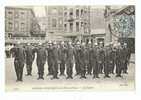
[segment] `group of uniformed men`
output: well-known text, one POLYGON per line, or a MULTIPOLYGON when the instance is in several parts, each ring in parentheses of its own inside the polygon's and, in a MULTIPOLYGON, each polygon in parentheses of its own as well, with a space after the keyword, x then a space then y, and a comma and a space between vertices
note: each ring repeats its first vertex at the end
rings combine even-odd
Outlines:
POLYGON ((110 74, 116 74, 116 77, 122 77, 121 74, 123 73, 127 73, 127 67, 129 63, 130 55, 131 54, 129 48, 128 50, 127 45, 125 42, 122 46, 120 43, 115 44, 111 43, 104 46, 100 44, 99 46, 97 43, 92 44, 90 41, 88 44, 78 42, 74 44, 75 43, 69 42, 63 42, 63 41, 58 43, 49 41, 48 43, 39 43, 38 45, 34 45, 30 44, 23 45, 19 43, 15 44, 15 45, 10 51, 13 55, 15 59, 14 58, 14 63, 16 75, 17 77, 17 81, 22 81, 23 71, 24 66, 26 63, 27 75, 28 76, 32 76, 32 64, 35 58, 35 54, 37 55, 36 60, 38 71, 38 80, 40 79, 44 79, 44 66, 47 60, 48 68, 48 75, 54 76, 50 79, 59 79, 58 75, 59 76, 65 76, 66 74, 66 79, 73 79, 73 73, 80 76, 80 79, 84 78, 85 79, 87 78, 86 75, 92 75, 94 79, 95 78, 99 78, 99 74, 104 74, 104 78, 110 78, 110 74), (75 67, 75 70, 73 70, 73 67, 75 67))

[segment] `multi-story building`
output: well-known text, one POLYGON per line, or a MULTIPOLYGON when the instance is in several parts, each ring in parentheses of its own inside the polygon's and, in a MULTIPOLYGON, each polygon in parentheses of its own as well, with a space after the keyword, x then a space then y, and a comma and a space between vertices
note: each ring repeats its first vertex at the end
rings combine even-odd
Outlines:
POLYGON ((30 8, 24 7, 20 8, 22 7, 5 7, 5 32, 6 42, 10 42, 17 41, 19 38, 20 40, 20 41, 25 39, 26 41, 26 38, 30 37, 34 34, 40 30, 40 27, 37 22, 36 18, 32 9, 30 8))
POLYGON ((63 20, 64 24, 63 22, 64 32, 64 36, 65 38, 69 38, 74 41, 78 41, 77 40, 81 41, 85 41, 85 35, 88 35, 90 33, 89 24, 90 26, 90 21, 89 17, 90 19, 89 13, 90 7, 88 6, 64 6, 63 14, 64 18, 63 20))
POLYGON ((44 16, 45 17, 37 17, 37 20, 40 27, 40 29, 42 32, 46 32, 48 28, 47 29, 48 25, 48 18, 44 16))
POLYGON ((87 41, 90 41, 91 39, 91 42, 97 42, 98 43, 103 42, 104 44, 105 40, 105 16, 104 18, 105 7, 103 6, 91 6, 90 9, 90 31, 91 35, 87 41))
POLYGON ((63 6, 46 6, 45 8, 47 20, 47 32, 46 30, 47 33, 46 40, 62 40, 63 38, 62 39, 63 29, 63 6))
POLYGON ((89 24, 89 7, 85 6, 48 6, 44 8, 46 9, 46 15, 48 20, 47 31, 47 39, 50 40, 64 40, 68 41, 69 40, 73 40, 73 41, 78 39, 79 41, 82 37, 82 36, 84 33, 87 34, 89 33, 89 28, 88 30, 89 24))

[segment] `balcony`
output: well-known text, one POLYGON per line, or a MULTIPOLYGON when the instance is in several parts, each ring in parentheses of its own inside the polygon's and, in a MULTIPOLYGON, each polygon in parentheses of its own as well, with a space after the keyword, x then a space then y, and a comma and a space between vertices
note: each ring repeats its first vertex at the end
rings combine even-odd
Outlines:
POLYGON ((15 42, 20 41, 22 43, 35 43, 44 42, 45 41, 45 37, 14 37, 10 38, 5 38, 5 42, 8 43, 17 43, 15 42))

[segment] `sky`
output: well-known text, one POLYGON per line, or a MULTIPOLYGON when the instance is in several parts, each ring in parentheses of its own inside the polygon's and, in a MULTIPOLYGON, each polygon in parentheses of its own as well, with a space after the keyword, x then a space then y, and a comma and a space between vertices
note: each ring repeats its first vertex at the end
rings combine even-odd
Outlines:
POLYGON ((46 16, 45 9, 45 7, 43 6, 37 6, 33 7, 33 9, 35 13, 36 17, 42 17, 46 16))

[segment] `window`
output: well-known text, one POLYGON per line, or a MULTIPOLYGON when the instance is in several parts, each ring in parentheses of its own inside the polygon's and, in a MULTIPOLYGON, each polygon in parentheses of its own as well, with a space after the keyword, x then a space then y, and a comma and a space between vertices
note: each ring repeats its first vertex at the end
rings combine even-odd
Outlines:
POLYGON ((9 10, 8 14, 12 14, 11 10, 10 12, 9 10))
POLYGON ((11 38, 12 37, 12 33, 8 33, 8 38, 11 38))
POLYGON ((72 20, 73 17, 73 9, 70 9, 69 15, 72 20))
POLYGON ((76 12, 76 17, 79 17, 79 9, 77 9, 76 12))
POLYGON ((73 12, 70 12, 70 19, 73 19, 73 12))
POLYGON ((73 12, 70 12, 70 16, 74 15, 73 14, 73 12))
POLYGON ((57 20, 56 19, 52 19, 52 27, 56 27, 57 25, 57 20))
POLYGON ((69 10, 71 16, 72 14, 73 16, 73 8, 72 8, 69 10))
POLYGON ((8 29, 11 31, 13 27, 13 23, 12 22, 8 22, 8 29))
POLYGON ((64 24, 64 30, 67 31, 67 24, 64 24))
POLYGON ((84 26, 82 21, 81 23, 81 27, 83 27, 84 26))
POLYGON ((18 22, 15 22, 15 30, 18 30, 19 28, 18 22))
POLYGON ((67 16, 67 12, 64 12, 64 16, 66 17, 67 16))
POLYGON ((58 21, 58 30, 61 30, 63 27, 63 19, 59 18, 58 21))
POLYGON ((84 33, 88 33, 88 29, 87 24, 86 22, 84 25, 84 33))
POLYGON ((79 32, 79 22, 76 22, 76 32, 79 32))
POLYGON ((83 9, 81 9, 81 16, 83 16, 83 9))
POLYGON ((13 14, 13 12, 12 11, 8 11, 8 17, 10 17, 11 18, 13 14))
POLYGON ((74 31, 73 30, 73 23, 70 23, 70 32, 74 31))
POLYGON ((21 31, 25 31, 25 23, 21 23, 21 31))
POLYGON ((25 17, 25 13, 23 12, 21 12, 21 17, 24 18, 25 17))
POLYGON ((17 10, 14 14, 16 19, 17 18, 19 17, 18 11, 17 10))

